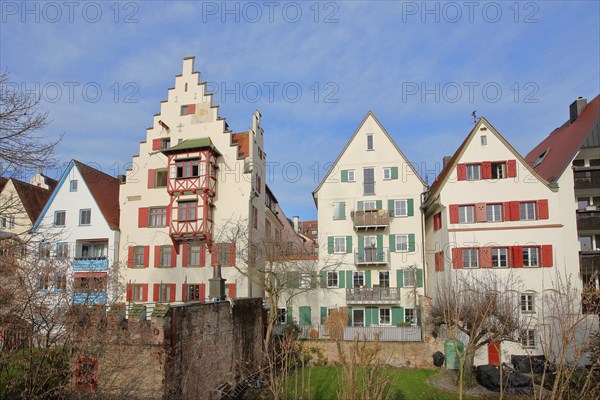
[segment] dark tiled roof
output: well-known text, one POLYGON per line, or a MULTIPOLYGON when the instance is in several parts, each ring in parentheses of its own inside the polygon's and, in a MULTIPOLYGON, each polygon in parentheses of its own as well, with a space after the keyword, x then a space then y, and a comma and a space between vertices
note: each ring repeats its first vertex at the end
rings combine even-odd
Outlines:
POLYGON ((245 158, 249 156, 249 132, 241 132, 232 134, 232 142, 238 145, 238 158, 245 158))
POLYGON ((35 223, 44 208, 52 193, 52 191, 26 183, 12 178, 11 180, 20 199, 32 223, 35 223))
POLYGON ((0 191, 2 190, 8 181, 8 179, 1 177, 0 178, 0 191))
POLYGON ((528 153, 525 159, 529 165, 534 166, 540 155, 546 152, 545 156, 540 164, 534 168, 537 173, 551 183, 556 182, 560 177, 578 151, 588 135, 594 128, 598 131, 600 120, 600 94, 590 102, 584 109, 577 119, 572 123, 568 121, 554 131, 532 150, 528 153))
POLYGON ((119 204, 119 194, 120 182, 119 180, 78 161, 72 160, 77 167, 109 226, 112 229, 119 229, 119 224, 120 211, 119 204))
POLYGON ((51 191, 54 191, 58 183, 58 181, 51 178, 45 175, 41 174, 41 176, 45 179, 46 183, 49 187, 50 192, 51 191))

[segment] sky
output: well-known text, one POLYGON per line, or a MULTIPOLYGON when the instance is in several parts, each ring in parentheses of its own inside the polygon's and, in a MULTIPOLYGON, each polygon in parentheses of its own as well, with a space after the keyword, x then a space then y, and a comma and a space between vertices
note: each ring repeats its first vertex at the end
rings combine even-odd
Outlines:
POLYGON ((459 1, 455 2, 391 1, 227 1, 102 1, 88 2, 70 1, 42 2, 0 1, 0 68, 11 73, 10 85, 41 96, 41 109, 48 111, 50 122, 44 133, 49 140, 64 136, 56 149, 60 164, 44 172, 57 180, 70 159, 78 159, 114 176, 125 171, 166 95, 181 70, 183 57, 196 56, 195 67, 213 95, 213 102, 234 132, 248 130, 254 110, 261 110, 269 172, 268 183, 288 216, 297 215, 303 220, 316 218, 317 211, 311 194, 369 110, 373 111, 409 160, 430 183, 440 170, 442 157, 453 153, 473 127, 473 115, 486 117, 523 156, 569 117, 568 107, 579 95, 591 100, 600 93, 600 1, 459 1))

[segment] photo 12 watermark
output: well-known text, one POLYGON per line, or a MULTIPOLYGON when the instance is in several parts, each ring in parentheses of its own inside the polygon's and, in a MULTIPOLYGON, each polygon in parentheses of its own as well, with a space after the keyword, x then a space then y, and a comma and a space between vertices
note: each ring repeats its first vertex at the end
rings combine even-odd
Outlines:
POLYGON ((539 22, 539 3, 531 1, 524 2, 516 1, 499 2, 491 1, 487 2, 473 1, 464 1, 460 2, 454 1, 401 1, 401 19, 402 23, 416 22, 425 23, 457 23, 462 22, 471 23, 482 22, 495 24, 503 21, 507 22, 518 23, 531 24, 539 22))
POLYGON ((1 23, 15 22, 24 23, 74 23, 78 22, 95 23, 107 21, 118 24, 122 23, 131 24, 139 22, 139 3, 130 1, 125 2, 115 1, 98 2, 90 1, 2 1, 0 7, 1 23))
POLYGON ((539 85, 535 82, 514 82, 508 85, 493 81, 483 82, 470 81, 462 82, 451 81, 453 82, 402 82, 402 102, 405 103, 413 101, 441 103, 456 103, 460 102, 477 103, 483 102, 488 103, 497 103, 504 99, 517 103, 539 103, 537 96, 539 89, 539 85))
POLYGON ((139 91, 139 85, 135 82, 111 82, 107 84, 103 84, 96 82, 91 82, 63 81, 65 82, 8 82, 4 83, 0 89, 4 92, 20 92, 37 99, 41 102, 54 103, 62 102, 75 103, 80 102, 93 103, 97 103, 102 100, 117 103, 139 103, 137 96, 139 91))
POLYGON ((274 23, 278 22, 291 23, 307 22, 331 24, 339 22, 339 3, 330 1, 322 2, 307 2, 251 1, 247 2, 243 1, 204 1, 198 4, 201 6, 201 22, 240 23, 274 23))
POLYGON ((255 103, 264 102, 273 103, 277 102, 296 103, 300 101, 304 98, 315 103, 338 103, 339 85, 335 82, 313 82, 306 84, 291 81, 283 82, 270 81, 266 82, 254 82, 207 82, 206 87, 207 91, 215 96, 221 104, 230 103, 255 103))

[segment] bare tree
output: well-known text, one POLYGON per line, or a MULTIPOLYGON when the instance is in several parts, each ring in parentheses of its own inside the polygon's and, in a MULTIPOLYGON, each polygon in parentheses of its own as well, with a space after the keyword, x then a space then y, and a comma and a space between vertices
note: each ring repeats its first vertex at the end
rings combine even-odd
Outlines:
POLYGON ((21 172, 23 168, 27 169, 37 166, 47 167, 54 162, 54 148, 60 140, 50 140, 44 135, 39 132, 48 126, 48 113, 40 111, 40 96, 23 91, 18 85, 11 82, 11 77, 8 71, 0 71, 0 175, 6 176, 21 172))

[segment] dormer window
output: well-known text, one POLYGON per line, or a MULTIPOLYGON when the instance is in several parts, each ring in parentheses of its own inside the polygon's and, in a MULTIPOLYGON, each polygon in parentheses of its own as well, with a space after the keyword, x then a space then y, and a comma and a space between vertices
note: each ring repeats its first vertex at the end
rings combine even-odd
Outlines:
POLYGON ((533 168, 535 168, 541 164, 547 154, 548 154, 549 150, 550 149, 547 149, 539 155, 533 166, 533 168))

